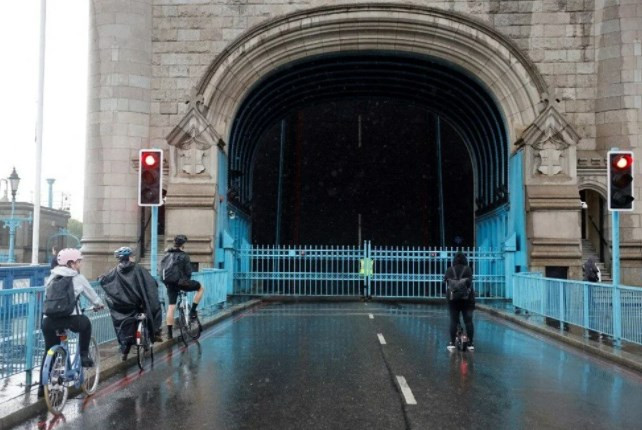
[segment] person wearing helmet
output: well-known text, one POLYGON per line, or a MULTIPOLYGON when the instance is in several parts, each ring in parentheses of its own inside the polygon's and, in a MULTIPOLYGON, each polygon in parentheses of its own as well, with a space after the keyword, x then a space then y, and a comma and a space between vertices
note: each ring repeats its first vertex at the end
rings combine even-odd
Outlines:
POLYGON ((131 347, 135 340, 135 334, 137 322, 135 318, 138 313, 146 313, 149 332, 155 334, 153 341, 161 341, 160 332, 162 325, 162 313, 158 293, 158 283, 145 268, 131 261, 132 249, 128 247, 122 247, 113 252, 118 262, 117 266, 98 278, 106 295, 106 299, 120 346, 122 355, 122 361, 126 360, 131 347))
POLYGON ((189 255, 183 251, 183 246, 188 240, 185 235, 180 234, 174 237, 174 246, 168 249, 161 263, 161 269, 165 272, 169 265, 178 272, 178 282, 168 282, 163 275, 163 278, 166 285, 169 304, 167 312, 167 338, 171 340, 174 320, 174 311, 177 300, 179 290, 186 291, 196 291, 190 312, 190 317, 197 318, 197 313, 196 308, 204 293, 204 289, 198 281, 191 280, 192 269, 189 255))
MULTIPOLYGON (((89 345, 92 329, 91 323, 88 317, 82 314, 77 306, 69 316, 55 318, 44 315, 41 324, 41 328, 45 342, 45 355, 43 359, 43 364, 46 357, 46 351, 60 342, 59 338, 56 334, 56 330, 68 329, 79 334, 79 345, 82 367, 93 367, 94 363, 89 354, 89 345)), ((85 277, 80 272, 82 255, 79 250, 71 248, 61 249, 57 256, 57 266, 51 270, 51 274, 44 287, 49 288, 54 280, 60 277, 71 277, 76 300, 82 294, 92 303, 95 311, 103 308, 104 304, 85 277)), ((43 395, 43 388, 40 384, 38 392, 39 397, 43 395)))

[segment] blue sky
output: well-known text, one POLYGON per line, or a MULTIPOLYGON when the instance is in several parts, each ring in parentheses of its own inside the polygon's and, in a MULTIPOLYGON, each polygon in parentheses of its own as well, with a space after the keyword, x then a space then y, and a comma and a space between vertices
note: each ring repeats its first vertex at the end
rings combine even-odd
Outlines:
MULTIPOLYGON (((46 42, 42 185, 41 190, 42 202, 46 203, 48 188, 45 178, 55 178, 54 191, 54 203, 59 204, 62 191, 70 196, 72 217, 82 219, 87 92, 89 0, 47 0, 46 42)), ((40 0, 3 1, 3 12, 0 16, 0 52, 4 53, 0 72, 0 116, 2 128, 0 144, 0 177, 8 177, 14 165, 22 180, 19 187, 18 200, 32 201, 35 187, 35 139, 38 75, 40 16, 40 0)))

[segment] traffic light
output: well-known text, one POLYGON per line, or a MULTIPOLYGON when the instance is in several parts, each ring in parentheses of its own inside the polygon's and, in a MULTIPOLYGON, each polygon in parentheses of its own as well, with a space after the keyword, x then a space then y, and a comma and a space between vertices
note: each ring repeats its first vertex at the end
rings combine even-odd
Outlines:
POLYGON ((162 177, 163 151, 158 149, 147 149, 139 151, 139 182, 138 206, 158 206, 162 205, 162 177))
POLYGON ((633 181, 634 177, 634 157, 632 151, 610 151, 608 154, 608 209, 612 211, 633 211, 634 187, 633 181))

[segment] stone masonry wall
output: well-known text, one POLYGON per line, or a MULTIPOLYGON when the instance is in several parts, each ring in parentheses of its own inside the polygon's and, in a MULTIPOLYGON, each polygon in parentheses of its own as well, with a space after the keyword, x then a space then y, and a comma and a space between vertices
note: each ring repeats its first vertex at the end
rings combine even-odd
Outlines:
POLYGON ((636 285, 641 283, 642 275, 640 264, 642 257, 642 193, 642 138, 640 134, 642 129, 642 3, 638 0, 596 0, 596 56, 597 78, 595 110, 596 130, 596 150, 603 152, 614 146, 624 150, 633 150, 638 161, 635 167, 635 194, 638 198, 635 212, 621 215, 621 254, 622 282, 636 285))
MULTIPOLYGON (((316 7, 344 4, 385 3, 427 6, 459 13, 485 23, 513 41, 534 63, 549 87, 549 99, 579 135, 578 156, 603 157, 610 146, 635 149, 638 159, 642 160, 640 135, 642 83, 642 3, 638 0, 389 0, 385 1, 337 0, 92 0, 92 63, 88 136, 85 226, 90 241, 85 245, 106 248, 106 243, 128 238, 136 240, 137 208, 128 203, 134 200, 136 191, 130 179, 136 172, 129 166, 116 167, 116 161, 135 159, 136 149, 149 146, 167 148, 166 137, 185 115, 191 89, 198 83, 208 66, 231 42, 254 26, 293 12, 316 7)), ((642 203, 634 213, 622 217, 622 235, 629 241, 622 253, 634 273, 642 258, 642 203)), ((642 186, 642 180, 637 180, 637 190, 642 186)))
MULTIPOLYGON (((490 25, 509 38, 535 62, 551 89, 550 98, 559 100, 557 106, 582 137, 578 149, 593 149, 595 145, 595 108, 596 86, 594 11, 594 0, 573 0, 501 1, 497 0, 473 1, 451 0, 447 1, 354 1, 349 3, 395 3, 428 6, 461 13, 490 25)), ((343 1, 313 0, 302 1, 290 0, 268 0, 264 1, 236 0, 155 0, 153 10, 153 64, 151 138, 153 145, 164 145, 167 134, 182 117, 185 111, 190 88, 195 86, 209 64, 226 46, 251 27, 272 18, 307 8, 348 3, 343 1)))

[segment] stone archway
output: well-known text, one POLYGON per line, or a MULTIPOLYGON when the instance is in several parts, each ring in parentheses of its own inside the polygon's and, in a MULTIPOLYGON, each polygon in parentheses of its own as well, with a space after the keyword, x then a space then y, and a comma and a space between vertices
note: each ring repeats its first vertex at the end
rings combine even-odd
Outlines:
POLYGON ((308 57, 331 53, 371 51, 386 52, 402 52, 442 59, 476 80, 491 94, 505 121, 509 153, 520 153, 514 164, 524 174, 518 179, 525 182, 525 187, 518 186, 511 190, 511 219, 516 220, 525 209, 528 215, 525 225, 511 227, 526 230, 517 234, 521 250, 529 249, 531 266, 542 268, 548 265, 579 267, 579 200, 577 196, 576 145, 579 137, 549 100, 546 85, 533 64, 511 41, 484 24, 456 13, 410 5, 364 4, 360 5, 325 7, 301 11, 269 21, 252 29, 240 37, 211 63, 194 91, 188 112, 168 137, 171 164, 167 202, 168 214, 168 238, 180 224, 187 205, 205 225, 217 225, 216 212, 226 213, 224 190, 217 189, 217 182, 221 182, 219 157, 225 156, 235 116, 246 95, 258 81, 279 67, 308 57), (196 174, 176 168, 188 154, 198 154, 201 170, 196 174), (560 224, 566 228, 552 231, 542 226, 560 224))

